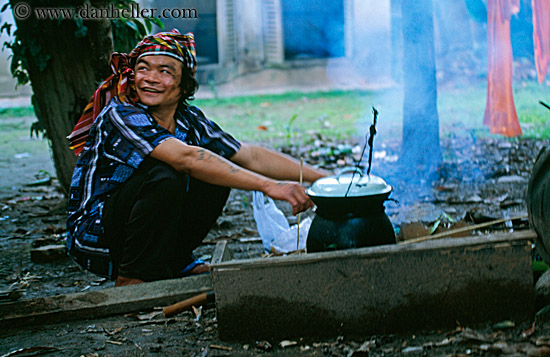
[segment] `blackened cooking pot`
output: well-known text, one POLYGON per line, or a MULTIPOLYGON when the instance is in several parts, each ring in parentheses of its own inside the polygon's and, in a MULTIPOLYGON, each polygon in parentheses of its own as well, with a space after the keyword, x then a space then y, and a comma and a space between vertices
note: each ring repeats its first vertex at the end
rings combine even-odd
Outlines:
POLYGON ((375 210, 379 210, 380 206, 388 199, 393 189, 392 186, 388 185, 382 178, 372 175, 364 175, 358 168, 345 168, 338 175, 326 177, 318 180, 306 191, 308 195, 316 205, 318 212, 322 212, 331 215, 336 215, 352 213, 362 213, 375 210))
POLYGON ((316 215, 310 228, 307 240, 307 252, 313 252, 354 248, 395 243, 395 235, 392 224, 384 211, 384 203, 392 192, 392 187, 381 178, 371 175, 365 175, 356 168, 343 169, 337 176, 326 177, 316 181, 306 192, 317 206, 316 215))

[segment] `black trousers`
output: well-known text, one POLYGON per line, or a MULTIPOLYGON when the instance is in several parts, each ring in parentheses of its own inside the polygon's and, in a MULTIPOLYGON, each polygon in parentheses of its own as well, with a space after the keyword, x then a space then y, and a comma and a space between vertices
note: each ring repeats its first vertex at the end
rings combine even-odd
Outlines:
POLYGON ((117 275, 149 281, 174 278, 180 276, 183 269, 194 260, 193 251, 203 240, 221 213, 230 192, 229 188, 213 185, 197 180, 178 172, 166 163, 147 157, 130 178, 106 201, 104 209, 104 233, 109 243, 114 266, 119 269, 117 275))

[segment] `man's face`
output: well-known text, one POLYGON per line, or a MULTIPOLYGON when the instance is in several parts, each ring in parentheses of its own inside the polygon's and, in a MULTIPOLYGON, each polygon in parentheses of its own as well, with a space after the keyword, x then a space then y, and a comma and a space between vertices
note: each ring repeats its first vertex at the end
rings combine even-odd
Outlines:
POLYGON ((135 82, 137 93, 141 103, 150 107, 167 106, 177 105, 181 97, 180 83, 182 75, 182 63, 174 58, 162 55, 151 55, 140 58, 135 67, 135 82))

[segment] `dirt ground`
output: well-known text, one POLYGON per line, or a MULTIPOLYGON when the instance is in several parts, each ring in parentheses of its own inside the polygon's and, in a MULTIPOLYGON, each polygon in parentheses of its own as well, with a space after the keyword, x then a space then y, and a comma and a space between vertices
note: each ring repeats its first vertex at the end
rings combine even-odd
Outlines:
MULTIPOLYGON (((540 356, 550 354, 550 329, 533 321, 489 323, 476 326, 462 326, 458 321, 455 329, 426 331, 420 325, 414 334, 370 335, 357 340, 340 335, 332 339, 295 339, 284 341, 247 341, 238 343, 219 340, 217 335, 215 306, 206 306, 201 311, 187 312, 168 319, 148 311, 138 314, 5 330, 0 332, 0 355, 30 355, 49 352, 54 355, 87 356, 181 355, 194 356, 313 355, 350 356, 403 354, 408 355, 474 355, 503 354, 540 356)), ((384 177, 394 188, 391 201, 386 202, 386 211, 398 233, 404 225, 418 221, 428 229, 443 228, 456 222, 474 224, 492 219, 526 215, 525 197, 529 175, 537 153, 548 143, 534 140, 477 139, 470 137, 452 137, 441 140, 445 158, 435 181, 420 180, 413 185, 395 170, 398 147, 387 144, 378 150, 374 160, 375 174, 384 177)), ((46 263, 36 263, 30 260, 30 249, 47 244, 63 244, 65 233, 66 206, 55 180, 43 177, 33 183, 24 185, 15 182, 11 188, 5 188, 0 196, 0 292, 19 291, 10 298, 28 299, 83 291, 100 290, 114 285, 83 270, 68 258, 46 263)), ((252 212, 250 192, 233 190, 224 212, 196 254, 208 260, 218 239, 229 239, 231 253, 237 260, 261 256, 262 249, 252 212)), ((351 157, 359 143, 325 143, 321 147, 287 148, 287 151, 332 170, 352 162, 351 157), (352 153, 341 148, 350 147, 352 153)), ((528 221, 524 218, 477 233, 528 228, 528 221)), ((288 206, 279 205, 288 216, 288 206)))

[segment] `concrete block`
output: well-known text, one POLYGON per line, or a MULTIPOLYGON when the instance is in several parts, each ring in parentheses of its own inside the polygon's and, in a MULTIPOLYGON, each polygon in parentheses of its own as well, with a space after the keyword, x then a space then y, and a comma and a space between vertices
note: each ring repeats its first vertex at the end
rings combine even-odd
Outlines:
POLYGON ((480 322, 506 320, 525 321, 533 318, 533 302, 534 298, 531 245, 536 236, 532 230, 500 235, 447 239, 408 244, 399 244, 330 252, 214 263, 211 271, 216 300, 219 337, 226 340, 279 339, 296 337, 363 336, 370 334, 423 330, 441 327, 454 327, 457 321, 464 325, 480 322))

